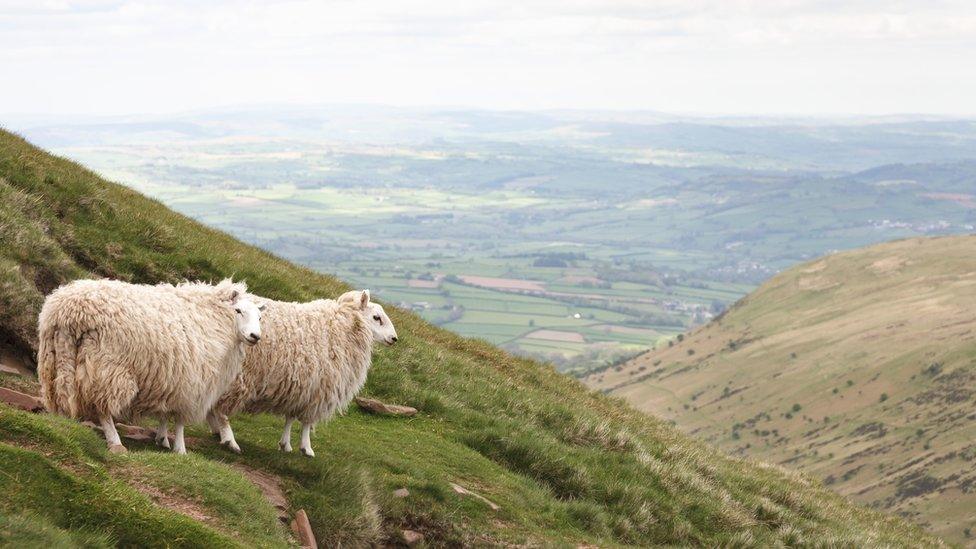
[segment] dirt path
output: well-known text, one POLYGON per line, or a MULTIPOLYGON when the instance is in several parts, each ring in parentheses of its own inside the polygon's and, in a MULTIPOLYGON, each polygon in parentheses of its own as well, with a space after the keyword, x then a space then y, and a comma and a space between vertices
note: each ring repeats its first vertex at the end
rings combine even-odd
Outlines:
POLYGON ((281 487, 281 482, 279 478, 269 473, 255 469, 249 467, 241 464, 230 465, 246 476, 262 493, 267 501, 273 505, 277 511, 279 519, 284 523, 288 523, 290 519, 288 511, 289 506, 288 501, 281 487))

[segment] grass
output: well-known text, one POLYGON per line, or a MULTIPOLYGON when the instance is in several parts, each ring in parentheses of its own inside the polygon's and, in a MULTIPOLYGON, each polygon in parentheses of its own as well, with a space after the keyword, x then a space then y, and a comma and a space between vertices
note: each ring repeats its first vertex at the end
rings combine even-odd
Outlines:
MULTIPOLYGON (((292 509, 305 508, 321 546, 394 543, 403 527, 421 531, 431 545, 519 544, 542 545, 742 545, 935 546, 940 543, 904 521, 853 505, 810 479, 779 468, 732 458, 681 434, 667 422, 641 414, 620 401, 590 391, 546 365, 512 356, 485 342, 466 339, 433 326, 414 315, 390 309, 402 340, 396 347, 377 351, 366 389, 371 396, 416 407, 419 415, 409 419, 378 418, 354 410, 318 428, 313 438, 316 459, 276 451, 281 419, 258 415, 234 420, 243 455, 225 453, 200 427, 191 428, 190 459, 161 453, 149 445, 132 443, 130 456, 108 456, 98 436, 73 421, 0 408, 2 513, 22 522, 38 516, 36 528, 83 538, 95 530, 113 543, 223 546, 264 539, 269 546, 288 542, 269 522, 270 512, 227 463, 242 464, 279 477, 292 509), (202 522, 156 505, 138 490, 139 483, 180 494, 211 518, 202 522), (478 499, 456 495, 449 483, 457 483, 500 505, 496 512, 478 499), (411 493, 406 499, 394 498, 392 491, 405 486, 411 493)), ((168 210, 159 203, 103 179, 73 163, 44 153, 12 134, 0 133, 0 212, 20 221, 8 224, 0 254, 6 266, 0 298, 23 309, 3 317, 0 329, 5 349, 30 357, 34 343, 33 320, 43 292, 74 277, 99 275, 146 283, 232 276, 246 280, 253 291, 273 298, 299 300, 335 296, 347 287, 336 279, 296 266, 168 210)))
POLYGON ((972 465, 976 461, 975 428, 972 419, 975 346, 971 335, 976 326, 972 315, 976 302, 972 290, 976 237, 962 236, 898 241, 828 256, 782 273, 742 300, 718 321, 692 333, 672 347, 663 346, 620 367, 589 377, 589 384, 625 398, 644 410, 673 419, 681 428, 738 455, 756 457, 803 470, 823 479, 834 489, 872 507, 907 515, 937 534, 962 543, 975 517, 958 511, 976 506, 976 494, 969 488, 976 479, 972 465))
POLYGON ((35 529, 18 528, 10 533, 12 542, 30 544, 33 538, 46 532, 53 536, 67 536, 83 545, 108 541, 114 544, 134 546, 232 547, 245 545, 194 520, 158 506, 111 472, 121 459, 108 456, 103 443, 94 433, 76 422, 54 417, 34 416, 2 406, 0 410, 0 489, 5 494, 0 511, 7 516, 19 516, 12 524, 22 524, 26 517, 42 517, 35 529), (93 531, 102 533, 101 537, 92 536, 93 531))

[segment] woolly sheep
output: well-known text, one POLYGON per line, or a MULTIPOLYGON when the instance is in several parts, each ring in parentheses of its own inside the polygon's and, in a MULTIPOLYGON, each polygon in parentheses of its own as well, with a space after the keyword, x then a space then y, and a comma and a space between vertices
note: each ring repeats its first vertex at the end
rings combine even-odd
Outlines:
POLYGON ((58 288, 46 299, 39 316, 39 374, 43 401, 49 411, 100 422, 110 450, 125 451, 114 424, 116 418, 137 418, 142 414, 174 418, 176 425, 175 453, 186 454, 183 432, 184 423, 201 421, 238 375, 245 355, 245 344, 254 345, 261 337, 260 310, 246 295, 246 285, 225 280, 216 285, 201 283, 148 286, 108 280, 79 280, 58 288))
POLYGON ((278 448, 291 452, 291 426, 296 419, 302 423, 300 450, 308 457, 315 456, 310 441, 310 431, 313 425, 344 409, 363 386, 372 360, 372 344, 376 341, 391 345, 397 341, 396 330, 381 305, 370 302, 369 290, 346 292, 336 300, 318 300, 306 303, 266 302, 266 311, 263 318, 264 340, 246 356, 241 376, 221 399, 208 419, 214 432, 220 434, 221 443, 240 453, 227 417, 240 411, 276 413, 285 416, 285 426, 278 448))

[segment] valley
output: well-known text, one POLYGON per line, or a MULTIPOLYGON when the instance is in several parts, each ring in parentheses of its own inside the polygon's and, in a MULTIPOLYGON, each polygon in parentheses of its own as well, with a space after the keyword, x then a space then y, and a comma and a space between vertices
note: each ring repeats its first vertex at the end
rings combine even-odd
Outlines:
POLYGON ((904 237, 972 232, 976 217, 970 198, 976 163, 976 124, 934 120, 824 121, 688 119, 639 112, 626 119, 610 113, 538 113, 322 108, 190 114, 167 121, 117 120, 50 126, 25 124, 24 134, 200 221, 287 258, 375 291, 378 298, 414 311, 430 321, 465 336, 482 338, 517 353, 546 360, 575 375, 626 359, 710 319, 780 270, 829 252, 904 237))

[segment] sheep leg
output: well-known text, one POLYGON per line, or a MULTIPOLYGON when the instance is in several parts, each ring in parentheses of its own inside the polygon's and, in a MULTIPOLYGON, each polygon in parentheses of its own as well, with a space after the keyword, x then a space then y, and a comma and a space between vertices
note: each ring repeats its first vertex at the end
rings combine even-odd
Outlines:
POLYGON ((312 449, 310 439, 310 431, 314 424, 308 423, 302 423, 301 442, 300 449, 303 454, 308 457, 314 457, 314 452, 312 449))
POLYGON ((291 439, 291 428, 295 418, 287 417, 282 435, 282 436, 279 442, 279 449, 285 452, 292 452, 291 439))
POLYGON ((173 452, 180 454, 187 454, 186 450, 184 436, 184 425, 181 421, 177 421, 175 425, 174 434, 175 432, 175 442, 173 446, 173 452))
POLYGON ((160 422, 155 434, 155 443, 159 446, 168 449, 170 448, 170 444, 168 434, 168 418, 163 417, 160 422))
POLYGON ((125 447, 122 444, 113 419, 111 416, 105 416, 100 419, 100 423, 108 445, 109 451, 113 453, 122 453, 127 451, 125 447))
MULTIPOLYGON (((221 424, 217 415, 214 411, 211 410, 206 417, 207 422, 210 428, 212 434, 217 435, 221 434, 221 424)), ((221 439, 222 444, 224 439, 221 439)))
POLYGON ((240 448, 235 438, 227 416, 223 414, 214 414, 214 420, 218 426, 218 431, 220 439, 220 444, 226 447, 232 451, 239 454, 242 453, 240 448))

